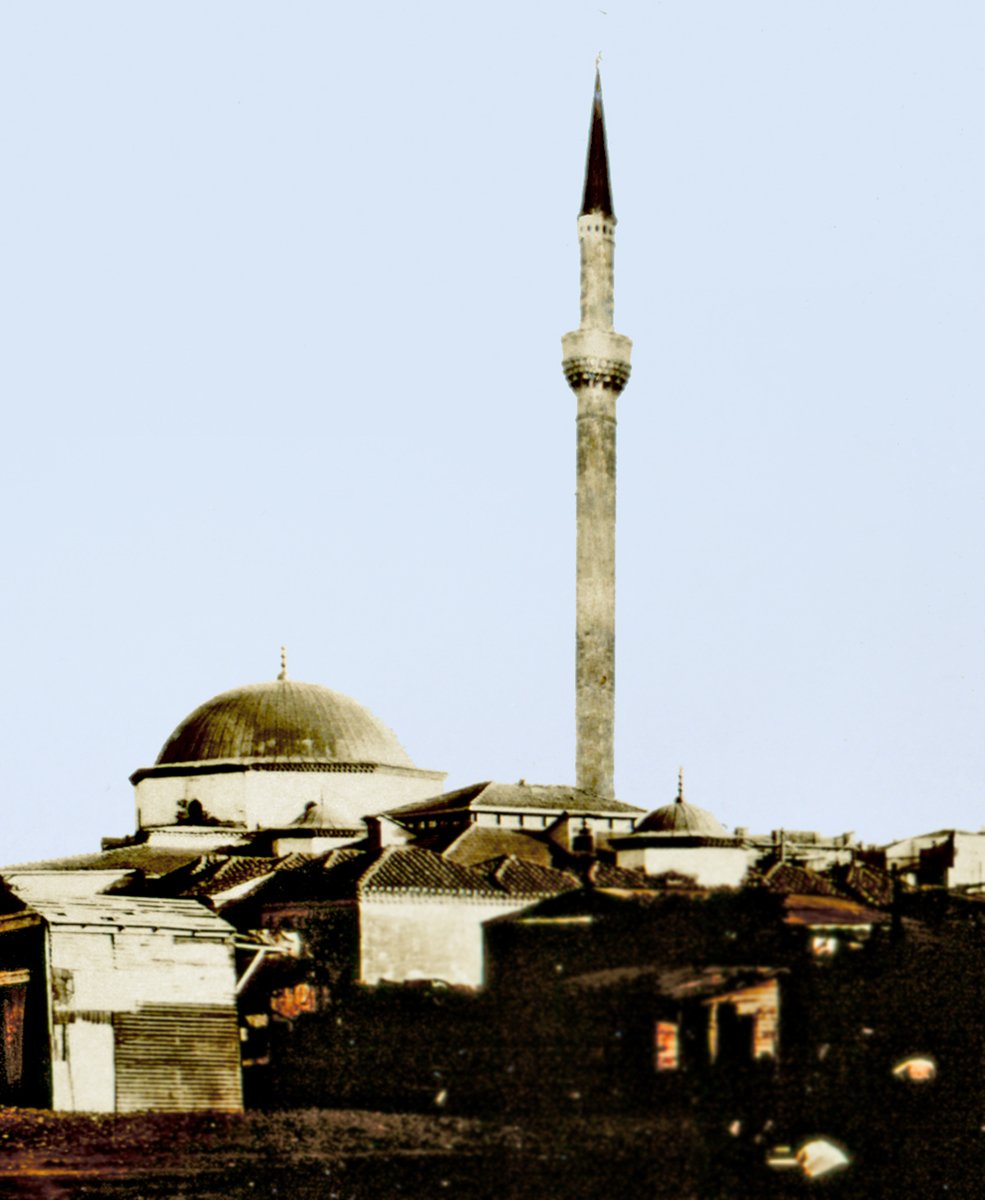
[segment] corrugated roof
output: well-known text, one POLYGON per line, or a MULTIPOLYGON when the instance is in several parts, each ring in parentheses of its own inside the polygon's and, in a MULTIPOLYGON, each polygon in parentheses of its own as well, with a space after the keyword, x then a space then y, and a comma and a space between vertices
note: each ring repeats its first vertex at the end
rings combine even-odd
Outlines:
POLYGON ((75 926, 128 929, 133 928, 159 929, 193 933, 227 934, 231 937, 234 931, 232 926, 194 900, 161 898, 101 896, 95 898, 64 901, 32 900, 26 910, 39 913, 51 926, 75 926))
POLYGON ((454 812, 485 811, 541 810, 549 814, 561 814, 606 816, 610 815, 637 816, 645 811, 612 798, 600 797, 588 791, 563 785, 538 785, 521 782, 513 784, 484 782, 427 800, 389 810, 386 815, 398 818, 403 817, 449 814, 454 812))

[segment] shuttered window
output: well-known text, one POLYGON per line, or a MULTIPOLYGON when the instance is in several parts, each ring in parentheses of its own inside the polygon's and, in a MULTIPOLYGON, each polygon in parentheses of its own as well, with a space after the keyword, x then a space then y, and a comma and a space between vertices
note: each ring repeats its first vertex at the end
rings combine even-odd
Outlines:
POLYGON ((155 1005, 142 1007, 137 1013, 114 1013, 116 1057, 116 1106, 118 1112, 215 1110, 220 1111, 241 1111, 242 1101, 238 1020, 234 1009, 202 1006, 155 1005))

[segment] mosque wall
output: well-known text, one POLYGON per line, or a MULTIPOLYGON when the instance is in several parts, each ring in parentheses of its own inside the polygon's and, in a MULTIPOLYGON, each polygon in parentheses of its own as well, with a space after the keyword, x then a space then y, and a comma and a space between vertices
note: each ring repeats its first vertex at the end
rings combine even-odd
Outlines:
POLYGON ((358 766, 345 770, 240 770, 180 775, 149 775, 134 786, 138 827, 143 829, 194 821, 195 803, 199 805, 205 820, 255 829, 288 826, 299 821, 310 804, 318 807, 317 823, 324 826, 357 827, 363 818, 396 807, 425 800, 440 793, 445 777, 443 773, 376 766, 358 766))

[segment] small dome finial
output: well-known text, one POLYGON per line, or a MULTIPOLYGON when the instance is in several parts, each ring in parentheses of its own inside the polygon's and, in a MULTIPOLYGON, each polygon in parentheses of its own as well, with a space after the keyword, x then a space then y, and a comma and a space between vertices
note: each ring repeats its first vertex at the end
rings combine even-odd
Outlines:
POLYGON ((277 678, 278 681, 284 681, 288 679, 287 670, 287 652, 285 646, 280 646, 280 660, 281 668, 277 678))
POLYGON ((683 773, 683 767, 679 767, 678 792, 676 799, 676 802, 680 804, 684 802, 683 773))

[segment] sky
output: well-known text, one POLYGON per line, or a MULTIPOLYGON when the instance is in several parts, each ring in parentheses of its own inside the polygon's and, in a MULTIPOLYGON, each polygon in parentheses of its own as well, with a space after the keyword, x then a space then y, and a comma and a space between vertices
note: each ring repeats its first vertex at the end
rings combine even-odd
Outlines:
POLYGON ((617 232, 616 329, 634 338, 633 377, 619 401, 616 792, 647 811, 674 798, 680 765, 688 798, 731 826, 852 831, 867 842, 985 823, 985 613, 983 349, 985 317, 983 5, 969 2, 729 0, 466 5, 14 0, 0 7, 0 397, 2 408, 2 860, 8 863, 89 850, 134 826, 130 772, 149 765, 182 717, 218 691, 275 677, 285 643, 291 676, 356 696, 392 728, 419 767, 448 771, 448 788, 486 779, 574 782, 574 399, 560 371, 560 335, 578 323, 578 218, 596 55, 600 50, 617 232))

